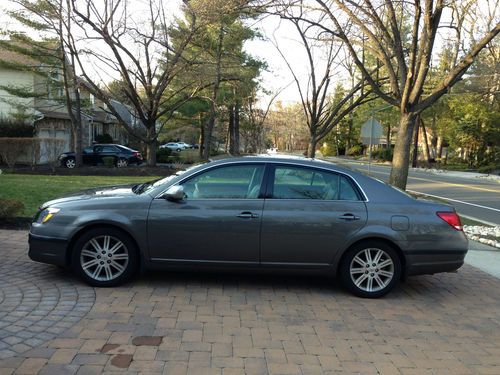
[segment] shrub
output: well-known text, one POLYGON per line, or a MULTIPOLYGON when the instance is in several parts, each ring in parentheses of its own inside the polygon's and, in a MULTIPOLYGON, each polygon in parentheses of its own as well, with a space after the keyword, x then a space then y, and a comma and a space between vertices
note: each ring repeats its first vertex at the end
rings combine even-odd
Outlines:
POLYGON ((17 217, 18 217, 21 212, 24 208, 24 204, 21 201, 13 199, 0 199, 0 221, 11 221, 17 217))
POLYGON ((105 166, 108 167, 114 167, 115 165, 115 157, 111 156, 104 156, 102 159, 105 166))
POLYGON ((20 120, 0 118, 0 137, 19 138, 29 138, 34 136, 35 132, 35 128, 30 124, 20 120))
POLYGON ((360 145, 355 145, 351 147, 350 147, 348 151, 348 155, 351 156, 358 156, 362 154, 363 150, 362 146, 360 145))
POLYGON ((96 136, 95 139, 96 142, 100 144, 113 143, 113 139, 109 134, 105 133, 106 134, 101 134, 96 136))
MULTIPOLYGON (((39 144, 37 140, 35 142, 33 138, 21 138, 8 137, 4 138, 0 138, 0 155, 3 162, 11 169, 12 169, 21 156, 29 156, 30 162, 32 157, 32 151, 34 147, 36 148, 35 143, 39 144)), ((40 156, 38 152, 35 156, 40 156)))
POLYGON ((172 153, 172 149, 171 151, 169 148, 159 148, 161 149, 157 150, 156 155, 157 162, 162 163, 168 163, 169 161, 169 157, 172 153))
POLYGON ((336 154, 334 146, 329 143, 325 143, 321 146, 320 151, 323 156, 335 156, 336 154))
POLYGON ((393 149, 391 148, 384 148, 382 149, 378 149, 373 151, 372 153, 372 157, 375 159, 386 161, 392 161, 393 155, 393 149))
POLYGON ((500 171, 500 164, 497 164, 493 163, 491 164, 482 166, 478 168, 478 172, 481 173, 485 173, 489 174, 495 171, 500 171))

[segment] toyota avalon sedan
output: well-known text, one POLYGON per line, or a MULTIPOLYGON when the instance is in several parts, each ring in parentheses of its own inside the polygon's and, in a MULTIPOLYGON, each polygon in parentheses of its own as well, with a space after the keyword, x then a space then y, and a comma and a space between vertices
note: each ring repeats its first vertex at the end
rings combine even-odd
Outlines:
POLYGON ((36 261, 70 267, 92 286, 108 287, 124 283, 138 271, 156 268, 168 269, 189 268, 244 270, 248 272, 273 271, 305 272, 336 276, 348 290, 361 297, 379 297, 387 293, 402 279, 408 276, 454 271, 462 266, 468 246, 458 215, 451 206, 416 199, 379 181, 359 173, 326 162, 302 158, 254 156, 228 159, 205 163, 160 180, 137 185, 111 187, 89 190, 44 203, 33 219, 29 239, 29 256, 36 261))

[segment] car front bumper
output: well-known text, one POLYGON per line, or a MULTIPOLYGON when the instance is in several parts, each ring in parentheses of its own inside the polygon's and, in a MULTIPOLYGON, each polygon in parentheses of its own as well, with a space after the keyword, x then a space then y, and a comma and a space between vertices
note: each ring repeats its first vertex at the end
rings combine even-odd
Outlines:
POLYGON ((46 263, 63 266, 68 265, 67 252, 67 246, 68 244, 66 239, 37 235, 30 232, 29 235, 29 250, 28 254, 31 259, 38 262, 46 263))

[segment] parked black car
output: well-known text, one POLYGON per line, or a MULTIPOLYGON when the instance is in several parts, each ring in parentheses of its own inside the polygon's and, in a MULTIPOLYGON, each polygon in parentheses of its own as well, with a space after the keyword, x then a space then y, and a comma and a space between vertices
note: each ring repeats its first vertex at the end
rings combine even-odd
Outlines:
MULTIPOLYGON (((130 164, 135 164, 139 165, 143 162, 143 158, 140 152, 137 151, 122 145, 114 144, 97 144, 83 149, 82 154, 83 164, 96 165, 104 163, 103 158, 111 156, 115 158, 115 165, 118 167, 124 167, 130 164)), ((76 167, 75 154, 72 150, 71 152, 66 152, 60 155, 59 158, 61 165, 70 168, 76 167)))

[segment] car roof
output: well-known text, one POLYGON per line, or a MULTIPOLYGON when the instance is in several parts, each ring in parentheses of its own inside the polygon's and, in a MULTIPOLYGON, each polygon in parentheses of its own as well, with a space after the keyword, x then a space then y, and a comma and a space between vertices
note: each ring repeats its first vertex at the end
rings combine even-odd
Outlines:
MULTIPOLYGON (((404 192, 398 190, 384 182, 347 167, 340 166, 331 162, 325 160, 315 159, 292 155, 272 155, 264 154, 260 155, 237 157, 228 157, 216 160, 211 160, 210 162, 191 167, 189 171, 186 175, 182 175, 170 182, 175 183, 197 173, 202 170, 219 165, 223 165, 239 163, 249 163, 253 162, 262 163, 288 164, 297 166, 314 167, 341 173, 349 176, 354 179, 356 183, 360 188, 368 201, 379 203, 390 203, 392 204, 417 202, 404 192)), ((155 194, 158 194, 163 189, 155 189, 155 194)))

